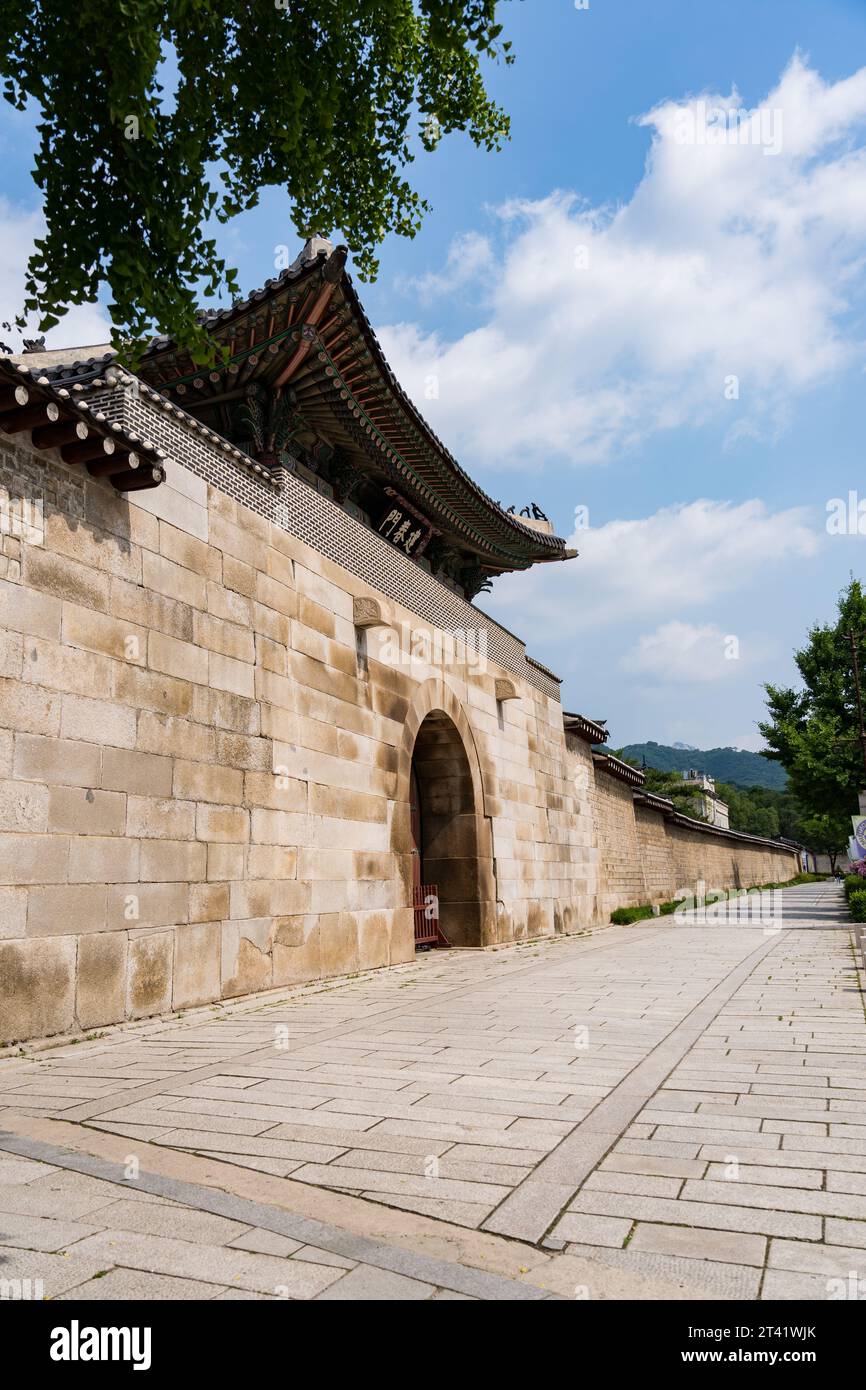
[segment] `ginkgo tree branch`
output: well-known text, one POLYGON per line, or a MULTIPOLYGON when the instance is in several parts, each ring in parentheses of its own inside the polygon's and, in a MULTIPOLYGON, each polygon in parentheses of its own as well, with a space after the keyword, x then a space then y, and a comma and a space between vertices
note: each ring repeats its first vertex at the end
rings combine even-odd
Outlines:
POLYGON ((240 293, 235 274, 218 253, 213 226, 255 206, 263 188, 284 187, 297 233, 341 231, 363 279, 376 276, 376 249, 386 234, 415 235, 427 207, 405 176, 417 145, 431 151, 448 132, 463 130, 479 148, 497 149, 508 134, 508 118, 487 94, 481 71, 482 59, 513 61, 495 14, 502 0, 129 0, 107 8, 102 0, 0 0, 0 73, 5 98, 20 110, 35 107, 38 145, 32 176, 42 195, 46 229, 29 261, 22 314, 38 314, 41 332, 53 327, 71 305, 93 302, 107 286, 116 345, 131 346, 156 330, 203 354, 207 347, 198 309, 201 298, 240 293))

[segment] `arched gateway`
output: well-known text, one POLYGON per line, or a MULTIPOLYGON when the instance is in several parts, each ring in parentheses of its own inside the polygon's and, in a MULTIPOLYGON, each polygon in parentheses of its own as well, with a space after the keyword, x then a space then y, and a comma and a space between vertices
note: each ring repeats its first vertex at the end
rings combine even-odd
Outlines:
POLYGON ((415 908, 415 932, 417 944, 447 944, 457 947, 478 947, 495 941, 495 892, 490 825, 484 814, 480 768, 471 729, 458 700, 443 682, 429 681, 419 689, 406 722, 401 749, 395 849, 406 856, 406 880, 415 908))

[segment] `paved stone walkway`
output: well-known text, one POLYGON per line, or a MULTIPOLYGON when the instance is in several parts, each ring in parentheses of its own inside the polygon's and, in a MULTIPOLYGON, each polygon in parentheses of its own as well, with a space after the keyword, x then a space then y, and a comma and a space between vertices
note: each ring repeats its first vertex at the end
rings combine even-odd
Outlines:
POLYGON ((432 953, 407 966, 142 1026, 0 1062, 0 1278, 43 1277, 48 1296, 369 1298, 498 1297, 592 1296, 837 1297, 832 1280, 866 1279, 866 1029, 862 975, 857 972, 840 891, 832 884, 790 889, 670 918, 497 951, 432 953), (118 1155, 133 1162, 134 1178, 118 1168, 118 1155))

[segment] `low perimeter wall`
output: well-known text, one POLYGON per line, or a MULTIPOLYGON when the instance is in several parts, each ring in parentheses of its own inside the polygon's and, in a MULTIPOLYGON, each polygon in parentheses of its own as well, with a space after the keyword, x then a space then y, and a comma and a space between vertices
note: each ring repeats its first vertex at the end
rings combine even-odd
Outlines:
POLYGON ((595 920, 606 923, 614 909, 642 904, 658 904, 686 894, 697 895, 704 890, 742 888, 792 879, 799 871, 797 852, 774 842, 705 826, 698 821, 691 825, 657 807, 642 802, 640 789, 609 773, 593 759, 589 745, 570 734, 566 737, 572 779, 587 789, 597 847, 595 920))

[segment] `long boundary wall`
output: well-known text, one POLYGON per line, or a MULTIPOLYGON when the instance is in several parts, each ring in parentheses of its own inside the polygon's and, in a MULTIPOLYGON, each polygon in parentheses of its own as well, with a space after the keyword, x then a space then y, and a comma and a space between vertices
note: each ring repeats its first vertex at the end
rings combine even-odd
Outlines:
POLYGON ((596 867, 591 886, 595 893, 594 921, 607 922, 615 908, 666 902, 685 894, 696 896, 705 890, 743 888, 794 878, 800 867, 796 850, 773 841, 708 826, 666 809, 658 798, 645 798, 639 787, 605 770, 605 761, 594 758, 588 742, 567 733, 567 756, 571 779, 584 787, 591 803, 596 867))

